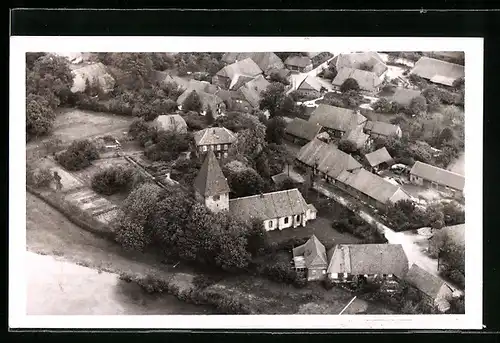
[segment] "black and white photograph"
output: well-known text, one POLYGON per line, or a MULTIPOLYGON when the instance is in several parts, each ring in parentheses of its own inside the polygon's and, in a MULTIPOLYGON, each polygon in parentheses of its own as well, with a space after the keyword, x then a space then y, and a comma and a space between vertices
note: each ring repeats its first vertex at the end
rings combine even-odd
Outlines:
POLYGON ((114 318, 109 327, 230 328, 473 328, 481 325, 481 262, 482 40, 467 38, 352 38, 205 37, 16 37, 11 43, 11 158, 16 158, 12 182, 18 191, 11 200, 11 259, 25 265, 15 270, 18 321, 41 327, 106 327, 107 321, 99 318, 114 318))

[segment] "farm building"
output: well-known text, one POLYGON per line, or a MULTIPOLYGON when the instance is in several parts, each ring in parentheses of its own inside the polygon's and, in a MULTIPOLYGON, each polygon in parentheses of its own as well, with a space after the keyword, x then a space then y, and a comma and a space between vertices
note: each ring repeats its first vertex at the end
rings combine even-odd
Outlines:
POLYGON ((312 70, 313 66, 311 58, 306 56, 289 56, 285 61, 284 63, 286 68, 292 71, 296 71, 304 73, 312 70))
POLYGON ((265 90, 270 84, 262 75, 258 75, 258 76, 251 80, 246 83, 239 88, 238 91, 246 101, 248 103, 254 108, 258 108, 261 97, 261 92, 265 90))
POLYGON ((348 109, 324 104, 320 104, 312 113, 309 119, 309 122, 320 125, 326 129, 331 134, 335 137, 342 138, 344 134, 346 134, 360 125, 363 125, 368 120, 358 112, 348 109))
POLYGON ((439 278, 429 273, 415 264, 413 264, 404 279, 412 286, 418 290, 422 296, 422 299, 426 305, 437 309, 441 312, 447 312, 450 308, 449 300, 453 297, 453 289, 439 278))
POLYGON ((415 97, 420 96, 421 96, 421 92, 418 90, 402 88, 395 88, 394 93, 386 96, 384 96, 384 98, 391 102, 395 102, 401 106, 409 106, 411 102, 415 97))
POLYGON ((195 197, 199 202, 204 204, 208 209, 214 212, 227 211, 229 208, 229 194, 230 190, 229 186, 216 157, 213 151, 211 149, 207 154, 203 163, 194 181, 193 187, 195 192, 195 197))
POLYGON ((353 281, 355 277, 362 278, 368 280, 377 278, 388 279, 401 279, 408 273, 408 260, 401 244, 357 244, 343 245, 339 244, 330 250, 328 254, 329 264, 327 270, 327 274, 328 278, 336 282, 348 282, 353 281))
POLYGON ((262 221, 264 229, 268 231, 277 229, 282 230, 290 227, 305 226, 309 220, 315 219, 316 215, 314 207, 310 207, 297 188, 293 189, 237 198, 229 200, 229 208, 232 215, 243 220, 249 221, 257 219, 262 221))
POLYGON ((160 115, 153 121, 153 125, 162 130, 169 131, 174 131, 180 133, 187 133, 187 125, 184 119, 179 115, 160 115))
POLYGON ((289 140, 297 144, 303 145, 309 142, 315 138, 319 133, 322 127, 319 124, 310 122, 300 118, 295 118, 289 123, 288 123, 285 129, 285 139, 289 140))
POLYGON ((360 149, 364 147, 368 144, 369 144, 369 140, 370 136, 364 132, 364 127, 363 125, 359 125, 347 133, 345 137, 346 140, 351 142, 355 145, 357 149, 360 149))
POLYGON ((439 191, 449 193, 458 198, 462 198, 465 184, 465 180, 464 176, 441 168, 417 161, 410 170, 410 180, 413 184, 430 187, 439 191))
POLYGON ((99 86, 105 94, 113 90, 115 85, 115 80, 105 67, 105 65, 99 62, 87 65, 83 67, 72 70, 73 77, 73 84, 70 91, 74 93, 79 92, 85 92, 87 82, 91 85, 99 86))
POLYGON ((314 139, 301 148, 297 156, 297 163, 300 165, 312 170, 315 174, 320 176, 328 182, 334 184, 336 179, 343 171, 352 172, 362 167, 360 163, 354 159, 351 155, 347 154, 340 150, 334 145, 323 142, 317 139, 314 139))
POLYGON ((336 186, 362 201, 378 209, 386 209, 388 205, 393 204, 401 200, 409 200, 410 198, 401 188, 391 183, 377 175, 370 172, 364 169, 359 169, 353 172, 343 171, 337 178, 336 186))
POLYGON ((249 58, 253 60, 266 75, 270 75, 271 70, 284 69, 284 63, 275 53, 271 52, 228 52, 223 55, 222 61, 228 64, 231 64, 249 58))
POLYGON ((365 157, 372 169, 372 171, 377 171, 381 169, 385 169, 389 167, 394 163, 393 159, 385 147, 384 147, 372 152, 365 155, 365 157))
POLYGON ((436 59, 427 57, 421 57, 416 63, 414 67, 410 72, 410 73, 421 77, 434 83, 446 86, 452 86, 454 81, 465 76, 465 69, 463 65, 459 65, 436 59))
POLYGON ((388 69, 387 65, 383 61, 379 54, 376 52, 359 52, 361 53, 340 54, 332 59, 331 63, 335 66, 337 71, 339 71, 344 68, 347 68, 359 70, 368 71, 374 74, 378 78, 382 78, 388 69))
POLYGON ((226 66, 219 71, 212 79, 212 84, 217 85, 224 89, 234 90, 238 90, 242 85, 258 76, 262 74, 262 71, 256 63, 250 58, 244 59, 226 66))
POLYGON ((310 281, 323 280, 326 276, 326 271, 328 264, 326 250, 324 246, 315 235, 312 235, 310 239, 304 244, 294 248, 293 251, 293 256, 294 266, 297 271, 303 271, 307 272, 307 280, 310 281))
POLYGON ((198 131, 194 133, 194 138, 198 154, 202 155, 209 151, 213 151, 218 159, 227 158, 228 150, 232 144, 236 141, 236 135, 231 131, 223 127, 213 127, 198 131))
POLYGON ((327 82, 317 77, 309 75, 301 81, 297 87, 296 91, 298 95, 306 97, 318 98, 325 94, 328 90, 332 89, 331 85, 327 82))
POLYGON ((200 98, 201 106, 201 113, 199 114, 205 115, 209 108, 215 118, 220 115, 224 114, 226 110, 226 106, 222 99, 217 95, 198 90, 191 88, 189 88, 179 96, 177 100, 178 109, 182 110, 184 102, 192 92, 196 92, 200 98))
POLYGON ((395 125, 379 121, 367 121, 364 127, 364 132, 369 135, 373 138, 380 138, 378 137, 384 138, 392 136, 396 136, 400 138, 402 137, 402 132, 401 128, 397 125, 395 125))
POLYGON ((333 89, 339 91, 342 85, 348 78, 356 80, 359 86, 360 92, 368 95, 378 93, 382 84, 382 80, 375 73, 368 71, 357 69, 344 67, 340 69, 335 77, 332 82, 333 89))

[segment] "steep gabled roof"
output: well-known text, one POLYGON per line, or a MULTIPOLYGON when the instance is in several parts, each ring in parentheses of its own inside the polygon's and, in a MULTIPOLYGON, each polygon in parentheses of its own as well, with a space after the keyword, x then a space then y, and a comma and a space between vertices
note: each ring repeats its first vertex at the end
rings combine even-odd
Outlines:
POLYGON ((432 165, 417 161, 410 170, 410 174, 412 174, 430 181, 459 190, 463 190, 465 183, 465 178, 461 175, 432 165))
POLYGON ((231 85, 230 89, 235 89, 234 86, 237 82, 240 76, 248 78, 253 78, 260 74, 262 74, 262 70, 258 66, 252 59, 248 58, 245 59, 226 66, 219 71, 216 75, 217 75, 231 79, 231 85))
POLYGON ((384 122, 378 121, 367 121, 365 125, 365 129, 369 131, 371 131, 372 134, 376 134, 384 136, 388 136, 397 135, 399 134, 401 130, 399 126, 384 122))
POLYGON ((302 67, 307 67, 308 65, 312 65, 312 59, 306 56, 290 56, 285 60, 284 64, 286 65, 290 65, 299 67, 304 68, 302 67))
POLYGON ((203 145, 226 144, 231 144, 235 142, 236 138, 235 134, 231 131, 224 127, 211 127, 198 131, 194 133, 194 139, 197 146, 203 145))
POLYGON ((446 283, 439 278, 433 275, 421 268, 415 264, 413 264, 406 275, 405 280, 410 284, 419 290, 433 299, 436 299, 443 286, 447 288, 447 292, 450 296, 453 292, 446 283))
POLYGON ((379 149, 370 153, 366 154, 365 157, 371 166, 373 167, 377 166, 382 163, 386 163, 392 161, 392 158, 385 147, 383 147, 379 149))
POLYGON ((250 105, 254 107, 258 107, 261 97, 261 92, 265 90, 270 84, 261 74, 253 79, 246 83, 241 87, 240 86, 239 91, 244 97, 250 105))
POLYGON ((314 234, 310 239, 304 244, 293 249, 293 257, 303 256, 305 260, 305 264, 306 268, 317 267, 321 267, 326 268, 328 263, 327 260, 326 251, 325 247, 314 234))
POLYGON ((74 76, 73 83, 71 88, 71 92, 81 92, 85 91, 86 85, 86 81, 88 80, 90 84, 95 84, 95 82, 102 88, 104 92, 108 92, 112 90, 115 84, 115 80, 112 76, 107 70, 106 66, 100 62, 87 65, 83 67, 72 70, 72 75, 74 76))
POLYGON ((388 274, 392 274, 400 278, 404 277, 408 271, 408 260, 401 244, 350 244, 348 245, 338 245, 334 248, 330 262, 327 271, 329 273, 347 273, 355 275, 359 275, 388 274))
POLYGON ((222 60, 227 63, 232 63, 249 58, 253 60, 257 64, 261 70, 267 74, 271 69, 280 69, 284 68, 283 62, 277 55, 272 52, 230 52, 223 55, 222 60))
POLYGON ((167 131, 174 131, 184 133, 182 132, 187 132, 187 124, 183 118, 179 115, 176 114, 172 115, 161 115, 156 118, 152 123, 159 129, 167 131))
POLYGON ((332 178, 336 178, 345 170, 349 171, 361 168, 361 164, 350 155, 345 153, 337 148, 336 146, 323 142, 317 139, 314 139, 302 147, 297 155, 297 160, 311 167, 317 166, 317 168, 320 172, 325 173, 332 178))
POLYGON ((333 85, 340 87, 347 79, 351 78, 356 80, 361 90, 370 91, 374 91, 382 82, 376 73, 368 71, 357 69, 345 67, 338 69, 338 73, 332 82, 333 85))
POLYGON ((362 124, 367 121, 366 117, 352 110, 324 104, 320 104, 312 113, 309 119, 309 122, 318 124, 327 128, 347 132, 362 124))
POLYGON ((337 180, 378 201, 383 204, 394 203, 400 200, 406 200, 410 197, 397 186, 374 174, 364 169, 360 169, 352 172, 343 171, 337 178, 337 180))
POLYGON ((414 98, 421 95, 421 92, 418 90, 402 88, 396 88, 394 93, 391 95, 384 96, 387 100, 392 102, 393 101, 403 106, 408 106, 414 98))
POLYGON ((222 171, 218 161, 213 151, 209 150, 194 182, 194 187, 201 195, 206 196, 222 195, 231 192, 229 187, 226 179, 222 171))
POLYGON ((230 212, 241 219, 246 220, 258 219, 263 220, 273 219, 302 214, 306 213, 307 208, 307 204, 301 193, 296 188, 293 189, 244 197, 231 199, 229 203, 230 212))
POLYGON ((378 78, 389 68, 385 64, 380 56, 377 52, 360 52, 362 53, 340 54, 335 57, 332 61, 338 71, 343 68, 349 68, 356 69, 360 70, 361 66, 365 64, 372 67, 372 71, 378 78))
POLYGON ((455 79, 461 78, 465 76, 464 66, 447 62, 440 60, 427 57, 421 57, 415 64, 414 68, 412 69, 410 73, 432 81, 432 82, 439 83, 447 85, 451 85, 455 79))
POLYGON ((299 118, 295 118, 289 123, 288 123, 285 129, 285 132, 291 135, 311 141, 313 139, 314 139, 321 129, 321 125, 316 123, 312 123, 303 119, 299 118))

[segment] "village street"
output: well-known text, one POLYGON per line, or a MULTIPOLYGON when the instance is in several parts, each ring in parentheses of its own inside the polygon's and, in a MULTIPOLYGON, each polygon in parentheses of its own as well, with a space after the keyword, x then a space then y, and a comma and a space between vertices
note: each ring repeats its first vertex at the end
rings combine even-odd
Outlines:
MULTIPOLYGON (((383 233, 390 244, 401 244, 408 258, 409 263, 409 267, 414 263, 428 272, 442 279, 437 270, 437 260, 430 257, 425 253, 425 249, 422 249, 417 243, 423 239, 420 235, 409 232, 396 232, 390 228, 376 220, 372 215, 363 210, 360 210, 356 213, 367 222, 376 225, 380 232, 383 233)), ((333 199, 342 205, 352 209, 354 204, 352 202, 328 185, 324 185, 316 182, 313 186, 315 190, 328 197, 333 199)), ((443 280, 455 290, 458 288, 450 284, 448 280, 443 280)))

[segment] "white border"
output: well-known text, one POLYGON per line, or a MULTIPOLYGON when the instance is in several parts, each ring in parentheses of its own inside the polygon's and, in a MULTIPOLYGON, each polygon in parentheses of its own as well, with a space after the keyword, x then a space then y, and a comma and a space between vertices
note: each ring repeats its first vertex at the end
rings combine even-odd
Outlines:
POLYGON ((482 188, 483 38, 379 38, 347 37, 339 38, 317 37, 312 38, 296 37, 93 37, 33 37, 13 36, 10 40, 10 105, 9 226, 10 230, 9 249, 9 327, 14 328, 168 328, 191 329, 197 328, 216 329, 329 329, 337 328, 364 329, 482 329, 482 224, 482 188), (312 315, 207 316, 203 315, 135 316, 26 316, 26 286, 24 268, 24 253, 26 244, 25 169, 25 53, 39 51, 64 52, 73 51, 140 52, 163 51, 167 52, 184 51, 250 51, 466 51, 465 73, 467 78, 465 107, 466 119, 466 187, 467 191, 466 212, 466 315, 377 315, 344 315, 340 316, 312 315))

